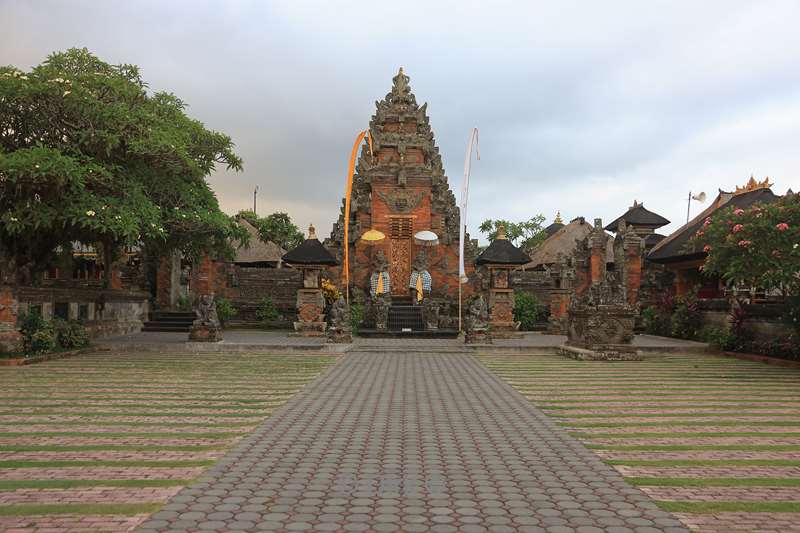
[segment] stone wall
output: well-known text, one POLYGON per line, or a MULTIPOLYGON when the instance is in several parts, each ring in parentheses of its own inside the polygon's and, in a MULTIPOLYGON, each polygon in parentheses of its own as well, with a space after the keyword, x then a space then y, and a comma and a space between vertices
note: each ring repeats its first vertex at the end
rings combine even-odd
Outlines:
POLYGON ((246 268, 229 263, 223 267, 227 277, 226 287, 219 293, 226 298, 230 299, 239 312, 236 321, 256 321, 255 313, 265 297, 270 297, 277 308, 287 321, 296 320, 296 306, 297 292, 302 286, 302 273, 298 270, 290 268, 246 268))
POLYGON ((139 332, 149 313, 149 293, 138 291, 77 287, 19 287, 17 291, 18 311, 19 318, 25 316, 34 308, 39 310, 44 318, 50 320, 57 317, 72 320, 81 320, 85 325, 90 337, 94 338, 139 332))

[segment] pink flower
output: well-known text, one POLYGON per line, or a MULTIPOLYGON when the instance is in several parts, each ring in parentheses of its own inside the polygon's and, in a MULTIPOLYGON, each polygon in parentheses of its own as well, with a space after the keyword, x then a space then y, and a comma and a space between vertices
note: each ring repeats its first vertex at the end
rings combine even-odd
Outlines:
POLYGON ((712 224, 712 221, 710 217, 707 217, 704 222, 703 227, 707 227, 712 224))
POLYGON ((789 229, 789 225, 786 223, 783 222, 778 224, 777 223, 776 228, 780 231, 785 231, 789 229))
POLYGON ((705 233, 701 230, 698 230, 695 236, 698 237, 702 237, 704 234, 705 233))
POLYGON ((732 231, 734 233, 736 233, 742 230, 745 227, 741 224, 737 224, 733 226, 732 231))
POLYGON ((707 253, 711 251, 712 249, 713 248, 709 245, 705 245, 703 249, 703 251, 707 253))
POLYGON ((775 249, 771 252, 772 256, 773 256, 777 258, 780 258, 781 254, 779 250, 775 249))
POLYGON ((699 271, 702 272, 704 271, 704 265, 701 264, 698 268, 699 271))
POLYGON ((738 216, 740 216, 744 214, 744 210, 740 208, 739 208, 735 210, 734 209, 733 213, 738 216))
POLYGON ((738 242, 738 246, 745 248, 750 247, 748 246, 752 245, 752 241, 748 240, 741 240, 738 242))

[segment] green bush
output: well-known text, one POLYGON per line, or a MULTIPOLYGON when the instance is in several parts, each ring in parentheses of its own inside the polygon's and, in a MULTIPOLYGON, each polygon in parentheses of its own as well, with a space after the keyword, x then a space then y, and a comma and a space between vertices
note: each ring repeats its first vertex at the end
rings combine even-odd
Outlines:
POLYGON ((267 322, 279 320, 281 316, 271 297, 264 297, 255 314, 257 319, 263 322, 267 322))
POLYGON ((529 293, 521 291, 515 291, 515 303, 513 311, 514 320, 520 322, 520 329, 529 331, 533 329, 536 323, 544 319, 547 315, 546 307, 539 302, 535 296, 529 293))
POLYGON ((40 354, 50 352, 55 348, 56 342, 54 334, 51 328, 45 328, 31 334, 28 344, 28 352, 34 354, 40 354))
POLYGON ((738 346, 737 337, 730 331, 723 328, 711 326, 706 326, 700 331, 699 336, 700 340, 709 344, 718 349, 726 351, 735 350, 738 346))
POLYGON ((364 319, 365 313, 365 306, 362 304, 354 304, 356 303, 350 305, 350 316, 352 333, 357 334, 360 327, 364 319))
POLYGON ((791 296, 786 299, 785 308, 783 315, 783 319, 790 325, 793 327, 796 337, 800 337, 800 296, 791 296))
POLYGON ((226 298, 217 298, 215 302, 217 314, 220 321, 223 326, 230 320, 234 318, 238 315, 238 310, 235 308, 230 300, 226 298))
POLYGON ((676 305, 671 318, 670 327, 671 336, 678 338, 692 340, 697 339, 700 331, 701 323, 701 319, 697 301, 697 289, 691 291, 687 294, 677 299, 676 305))
POLYGON ((177 300, 176 305, 178 310, 183 311, 191 311, 192 307, 190 299, 187 295, 180 295, 177 300))
POLYGON ((66 321, 59 319, 53 321, 53 329, 55 341, 60 348, 70 349, 83 347, 89 345, 89 339, 85 327, 80 323, 76 321, 66 321))
POLYGON ((643 328, 647 334, 661 336, 668 336, 671 332, 671 328, 670 319, 659 312, 658 308, 650 305, 641 312, 643 328))

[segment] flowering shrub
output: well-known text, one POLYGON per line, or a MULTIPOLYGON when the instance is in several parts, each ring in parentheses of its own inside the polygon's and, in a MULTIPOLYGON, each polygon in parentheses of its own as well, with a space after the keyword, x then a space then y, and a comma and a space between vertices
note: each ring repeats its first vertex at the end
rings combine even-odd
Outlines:
POLYGON ((771 204, 756 204, 748 208, 722 209, 704 221, 702 229, 695 234, 692 242, 697 249, 702 248, 708 255, 703 266, 703 271, 708 274, 717 274, 730 284, 760 287, 766 289, 779 289, 788 295, 800 295, 800 213, 800 195, 795 194, 786 196, 771 204))
POLYGON ((322 279, 321 284, 326 305, 331 305, 337 301, 340 297, 341 293, 334 283, 326 279, 322 279))

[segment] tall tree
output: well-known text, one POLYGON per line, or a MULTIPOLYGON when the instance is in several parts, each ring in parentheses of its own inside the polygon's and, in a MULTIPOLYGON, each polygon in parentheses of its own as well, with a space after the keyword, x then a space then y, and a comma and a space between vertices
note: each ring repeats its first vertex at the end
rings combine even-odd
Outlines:
POLYGON ((545 219, 543 215, 539 214, 526 221, 518 222, 513 222, 502 219, 493 220, 488 218, 479 226, 479 230, 487 236, 488 240, 492 241, 496 238, 498 227, 502 225, 505 229, 507 238, 515 245, 527 252, 531 252, 542 242, 547 238, 543 226, 545 219))
POLYGON ((202 123, 186 116, 184 102, 168 92, 149 93, 136 65, 108 65, 85 49, 74 49, 50 55, 47 60, 27 73, 8 65, 0 69, 0 247, 18 264, 43 265, 58 246, 74 242, 99 243, 108 264, 123 245, 140 244, 159 253, 176 248, 193 255, 208 251, 226 251, 231 237, 246 238, 236 223, 220 211, 216 197, 205 179, 217 165, 241 171, 242 161, 233 151, 233 144, 229 136, 206 129, 202 123))
POLYGON ((262 218, 251 210, 242 210, 236 216, 245 219, 259 231, 259 236, 262 240, 274 242, 286 250, 290 250, 303 242, 305 238, 304 234, 292 221, 289 215, 283 212, 277 212, 262 218))

